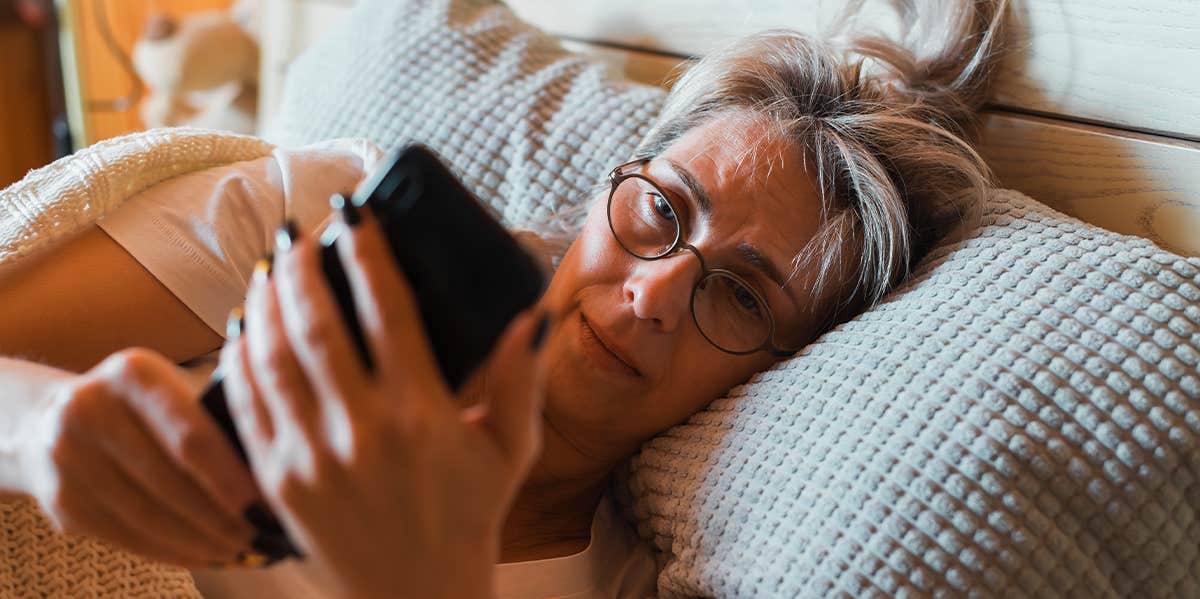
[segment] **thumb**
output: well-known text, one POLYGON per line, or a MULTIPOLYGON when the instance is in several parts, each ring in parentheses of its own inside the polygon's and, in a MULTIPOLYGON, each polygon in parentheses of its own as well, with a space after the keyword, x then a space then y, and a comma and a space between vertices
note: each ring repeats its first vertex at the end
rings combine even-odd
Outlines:
POLYGON ((508 328, 497 345, 496 352, 488 367, 492 377, 488 386, 486 414, 483 420, 485 428, 504 452, 517 459, 531 458, 540 442, 541 430, 540 426, 544 395, 544 369, 538 351, 549 336, 552 323, 551 314, 541 311, 529 310, 517 318, 508 328))

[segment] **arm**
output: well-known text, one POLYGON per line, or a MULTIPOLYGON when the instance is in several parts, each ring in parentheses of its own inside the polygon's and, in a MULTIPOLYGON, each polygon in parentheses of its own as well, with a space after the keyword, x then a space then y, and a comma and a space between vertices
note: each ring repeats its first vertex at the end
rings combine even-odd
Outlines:
POLYGON ((196 391, 186 373, 152 351, 119 349, 140 343, 180 360, 207 353, 221 344, 218 337, 104 232, 94 226, 81 235, 0 271, 0 353, 38 359, 46 364, 0 356, 0 499, 32 497, 61 531, 98 537, 157 560, 193 567, 235 562, 237 554, 249 550, 252 531, 240 514, 258 495, 252 480, 219 431, 195 401, 196 391))
POLYGON ((42 253, 26 258, 0 271, 0 294, 4 299, 0 317, 0 356, 22 357, 73 371, 85 371, 113 352, 132 346, 151 348, 180 363, 220 347, 221 339, 118 244, 95 225, 82 234, 42 253))
POLYGON ((150 348, 179 363, 219 348, 222 339, 210 327, 222 327, 227 312, 241 301, 254 262, 269 249, 270 237, 286 216, 308 231, 328 215, 329 195, 354 189, 378 153, 368 142, 340 140, 297 149, 278 149, 270 157, 197 171, 162 182, 128 200, 99 225, 92 225, 81 235, 0 270, 0 355, 19 356, 78 371, 88 368, 112 352, 131 346, 150 348))
POLYGON ((72 371, 84 371, 115 351, 133 345, 149 346, 179 361, 217 349, 222 340, 99 228, 93 226, 80 236, 0 270, 0 295, 5 309, 0 310, 0 390, 0 413, 9 416, 0 420, 0 498, 14 496, 20 488, 16 448, 26 440, 20 434, 32 430, 31 419, 49 410, 51 385, 69 377, 72 371), (43 363, 5 357, 14 356, 43 363))

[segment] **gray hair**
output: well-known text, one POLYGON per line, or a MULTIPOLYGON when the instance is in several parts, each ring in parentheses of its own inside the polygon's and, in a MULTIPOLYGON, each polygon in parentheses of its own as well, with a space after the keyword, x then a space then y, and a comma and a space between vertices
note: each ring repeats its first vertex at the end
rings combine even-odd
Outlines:
MULTIPOLYGON (((822 222, 817 233, 793 259, 791 279, 805 271, 811 294, 811 309, 830 316, 811 337, 876 303, 907 275, 913 264, 955 222, 972 217, 975 201, 993 184, 990 170, 973 147, 978 131, 978 112, 988 96, 993 71, 1004 42, 1004 13, 1009 0, 891 0, 904 33, 898 40, 876 33, 854 35, 850 33, 864 0, 853 0, 830 32, 819 38, 788 30, 771 30, 741 39, 690 64, 675 83, 656 124, 635 152, 637 158, 654 158, 690 130, 718 116, 741 112, 769 118, 782 136, 803 153, 806 168, 813 172, 821 195, 822 222)), ((757 148, 747 148, 753 162, 758 160, 757 148)))

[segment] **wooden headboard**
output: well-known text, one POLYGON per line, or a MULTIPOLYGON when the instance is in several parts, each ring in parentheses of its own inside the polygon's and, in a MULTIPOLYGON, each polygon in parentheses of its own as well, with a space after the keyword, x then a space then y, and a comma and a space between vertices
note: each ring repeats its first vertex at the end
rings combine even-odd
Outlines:
MULTIPOLYGON (((1067 213, 1113 231, 1147 237, 1170 251, 1200 256, 1200 66, 1200 0, 1013 0, 1016 48, 1004 65, 995 98, 986 111, 983 151, 1003 186, 1014 188, 1067 213)), ((702 55, 736 37, 764 29, 786 27, 817 34, 844 2, 813 0, 507 0, 519 15, 558 37, 570 49, 593 54, 639 81, 660 85, 685 58, 702 55)), ((334 23, 331 13, 348 9, 353 0, 268 0, 277 12, 267 15, 291 23, 284 40, 265 40, 264 81, 280 78, 288 62, 316 33, 313 23, 334 23)), ((886 28, 888 12, 866 13, 865 22, 886 28)))

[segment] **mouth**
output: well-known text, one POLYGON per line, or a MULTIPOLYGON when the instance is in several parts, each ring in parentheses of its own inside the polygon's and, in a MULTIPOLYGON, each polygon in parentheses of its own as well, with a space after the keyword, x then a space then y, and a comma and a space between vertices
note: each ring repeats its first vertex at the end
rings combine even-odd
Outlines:
POLYGON ((581 312, 580 317, 580 340, 586 354, 598 367, 613 373, 630 377, 641 378, 642 373, 628 361, 615 351, 610 343, 606 343, 590 325, 581 312))

